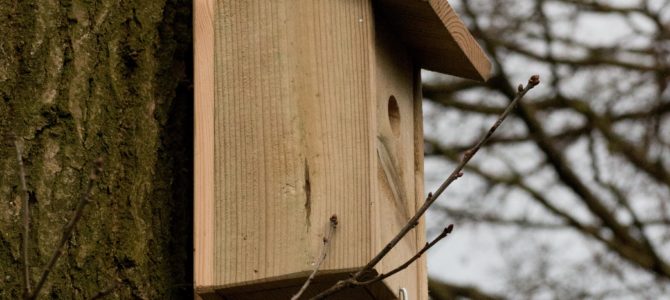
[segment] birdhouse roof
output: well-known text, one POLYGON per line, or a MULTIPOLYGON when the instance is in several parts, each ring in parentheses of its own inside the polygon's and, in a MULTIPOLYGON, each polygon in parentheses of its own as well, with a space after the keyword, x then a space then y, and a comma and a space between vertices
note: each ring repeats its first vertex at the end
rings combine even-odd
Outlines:
POLYGON ((375 4, 383 17, 387 22, 400 36, 410 51, 411 55, 421 68, 434 71, 481 81, 487 80, 491 73, 491 63, 481 48, 462 21, 446 0, 377 0, 375 4))

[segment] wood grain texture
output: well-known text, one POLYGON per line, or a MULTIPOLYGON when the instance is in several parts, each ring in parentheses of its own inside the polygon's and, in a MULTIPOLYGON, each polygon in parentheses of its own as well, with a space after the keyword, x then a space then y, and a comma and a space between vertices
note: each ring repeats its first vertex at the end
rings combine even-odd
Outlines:
POLYGON ((369 261, 376 247, 373 232, 374 169, 376 156, 374 151, 375 119, 373 76, 374 57, 372 11, 370 2, 359 0, 335 1, 223 1, 217 2, 214 12, 214 122, 213 196, 212 255, 200 261, 212 263, 212 280, 205 285, 196 283, 202 293, 217 291, 234 299, 267 298, 271 293, 229 296, 240 286, 251 286, 264 291, 277 282, 306 278, 322 246, 321 238, 327 228, 329 216, 338 214, 340 222, 321 274, 347 273, 369 261))
MULTIPOLYGON (((420 208, 425 200, 424 173, 424 141, 422 100, 423 102, 422 86, 421 69, 415 65, 413 73, 414 87, 413 93, 414 101, 414 160, 415 198, 415 211, 420 208)), ((416 299, 421 300, 428 300, 428 288, 427 255, 424 255, 416 261, 417 267, 416 275, 418 284, 417 289, 419 292, 416 299)), ((416 235, 416 245, 419 247, 426 244, 425 218, 421 218, 418 225, 415 229, 416 235)))
MULTIPOLYGON (((476 73, 470 71, 471 73, 461 75, 457 74, 456 75, 485 81, 490 77, 491 71, 491 63, 486 55, 460 18, 446 0, 428 0, 431 6, 446 28, 458 46, 465 58, 461 59, 459 55, 449 59, 460 62, 465 65, 470 64, 476 73)), ((443 60, 435 63, 447 63, 443 60)))
MULTIPOLYGON (((255 285, 234 287, 222 291, 206 293, 201 294, 203 300, 220 300, 218 299, 251 300, 259 299, 266 300, 283 300, 290 299, 293 294, 298 290, 303 283, 302 278, 289 279, 274 281, 261 286, 255 285)), ((363 300, 382 299, 393 299, 397 296, 386 287, 384 283, 376 283, 365 288, 353 289, 345 290, 328 299, 351 299, 355 300, 359 299, 363 300)), ((328 288, 338 280, 344 279, 349 275, 345 273, 329 274, 317 276, 310 286, 312 287, 304 293, 301 299, 308 299, 319 292, 328 288)))
MULTIPOLYGON (((375 23, 376 83, 377 118, 378 162, 378 208, 379 228, 377 237, 381 246, 387 244, 407 222, 416 211, 415 182, 414 117, 414 66, 408 51, 396 37, 385 20, 378 18, 375 23)), ((412 231, 381 261, 377 271, 382 272, 390 271, 417 253, 416 231, 412 231)), ((402 272, 385 280, 390 289, 397 293, 400 288, 406 288, 411 299, 417 299, 422 292, 418 288, 417 265, 413 264, 402 272)))
POLYGON ((415 62, 422 68, 430 70, 467 78, 485 81, 491 76, 491 64, 486 55, 458 16, 446 0, 375 0, 375 7, 393 27, 407 45, 415 62))
POLYGON ((214 112, 215 129, 214 188, 215 204, 213 268, 215 284, 223 286, 247 282, 257 282, 307 270, 312 254, 306 234, 310 224, 306 222, 305 195, 305 152, 302 146, 298 104, 289 86, 293 76, 288 67, 291 59, 288 48, 286 1, 220 1, 215 8, 215 99, 214 112))
MULTIPOLYGON (((446 1, 355 0, 317 1, 306 0, 248 1, 224 1, 202 0, 195 2, 196 84, 196 176, 195 273, 196 287, 204 298, 251 299, 282 299, 296 291, 312 269, 331 215, 337 214, 340 221, 330 252, 319 274, 321 279, 308 293, 363 265, 386 244, 423 202, 423 138, 421 108, 420 67, 480 80, 488 78, 491 65, 446 1), (396 106, 389 105, 392 95, 396 106)), ((386 300, 402 287, 407 288, 412 299, 427 299, 426 266, 424 257, 402 272, 369 290, 386 300)), ((389 271, 411 257, 425 241, 422 222, 378 265, 377 272, 389 271)), ((369 294, 359 289, 352 292, 348 299, 367 299, 369 294)))
POLYGON ((203 286, 210 286, 214 284, 213 277, 213 247, 214 179, 214 59, 214 26, 213 17, 215 0, 195 0, 194 4, 194 95, 195 102, 194 109, 195 116, 194 153, 194 249, 194 279, 196 287, 203 286))

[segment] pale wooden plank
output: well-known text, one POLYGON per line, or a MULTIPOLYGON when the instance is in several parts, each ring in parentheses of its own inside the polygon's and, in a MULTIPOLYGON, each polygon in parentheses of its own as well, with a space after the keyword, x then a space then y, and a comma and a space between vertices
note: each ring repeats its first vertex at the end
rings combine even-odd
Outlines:
POLYGON ((349 271, 364 264, 372 256, 371 219, 372 170, 371 165, 375 155, 369 137, 374 136, 373 117, 371 54, 372 49, 372 11, 369 1, 236 1, 218 2, 216 14, 216 65, 215 144, 215 205, 214 238, 214 288, 229 289, 239 285, 256 284, 307 274, 322 245, 321 238, 326 229, 330 215, 337 214, 341 220, 328 257, 322 268, 324 272, 349 271))
MULTIPOLYGON (((415 211, 420 208, 425 200, 424 175, 424 141, 422 100, 423 102, 422 86, 421 69, 415 66, 413 73, 414 85, 413 83, 414 91, 414 160, 415 200, 415 211)), ((418 284, 417 289, 418 295, 417 300, 428 300, 428 286, 427 255, 423 255, 420 259, 416 261, 417 267, 416 275, 418 284)), ((417 247, 422 247, 426 242, 425 217, 420 219, 418 226, 414 229, 416 233, 416 243, 417 247)))
POLYGON ((289 85, 291 77, 284 61, 288 60, 285 5, 286 1, 224 1, 217 4, 215 28, 217 52, 215 62, 216 70, 215 137, 215 215, 220 217, 215 218, 214 259, 214 280, 217 285, 222 285, 269 279, 305 270, 311 257, 305 235, 309 227, 305 217, 305 191, 304 150, 301 146, 297 103, 290 93, 289 85))
MULTIPOLYGON (((333 241, 332 251, 324 265, 325 269, 351 268, 363 265, 372 256, 370 215, 372 166, 375 153, 370 140, 374 133, 372 118, 375 112, 372 97, 372 64, 371 60, 373 20, 371 7, 368 1, 349 0, 345 1, 319 1, 310 15, 313 20, 314 27, 309 29, 314 42, 313 46, 314 64, 309 67, 313 80, 313 94, 300 98, 305 108, 304 121, 308 155, 307 159, 312 177, 312 221, 325 220, 335 212, 340 218, 340 225, 333 241)), ((320 247, 320 238, 311 238, 314 248, 320 247)))
MULTIPOLYGON (((376 82, 377 122, 378 126, 377 139, 379 140, 378 155, 379 208, 380 228, 377 238, 381 240, 380 245, 384 245, 394 237, 416 211, 415 183, 414 98, 414 67, 410 56, 402 43, 393 33, 387 23, 382 20, 377 20, 375 29, 376 37, 376 82)), ((411 231, 380 263, 378 272, 388 272, 416 254, 416 231, 411 231)), ((403 271, 385 280, 391 291, 397 294, 400 288, 406 288, 411 299, 418 299, 417 265, 413 264, 403 271)))
POLYGON ((212 253, 213 249, 213 209, 214 197, 213 193, 214 181, 214 117, 213 113, 214 101, 214 27, 213 22, 214 0, 195 0, 194 5, 194 98, 195 129, 194 140, 194 186, 194 275, 195 287, 213 285, 212 253))

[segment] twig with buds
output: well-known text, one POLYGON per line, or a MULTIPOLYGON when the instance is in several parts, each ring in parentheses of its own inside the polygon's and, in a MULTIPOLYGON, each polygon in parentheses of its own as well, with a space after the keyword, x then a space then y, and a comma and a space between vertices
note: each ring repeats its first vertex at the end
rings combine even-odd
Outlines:
MULTIPOLYGON (((448 178, 442 183, 434 193, 429 193, 424 203, 398 233, 379 253, 357 272, 347 279, 341 280, 326 290, 310 299, 323 299, 346 288, 364 285, 376 282, 388 277, 390 273, 400 271, 405 264, 394 270, 386 274, 378 275, 371 279, 365 279, 365 275, 374 273, 373 269, 400 241, 408 233, 418 225, 420 219, 427 210, 439 197, 444 192, 448 186, 463 175, 463 170, 465 166, 486 142, 490 139, 493 134, 511 112, 512 110, 525 95, 530 90, 540 83, 539 75, 532 75, 528 81, 528 84, 524 87, 520 85, 516 96, 506 108, 489 130, 475 145, 465 152, 460 162, 452 172, 448 178)), ((452 226, 448 226, 440 236, 427 245, 414 257, 408 261, 407 266, 415 260, 447 234, 451 232, 452 226)))
POLYGON ((313 271, 308 278, 299 291, 293 296, 292 296, 291 300, 297 300, 304 292, 308 288, 321 266, 325 259, 331 243, 331 239, 336 229, 338 224, 338 220, 336 215, 332 215, 329 221, 329 228, 326 234, 323 239, 323 245, 320 257, 316 263, 313 271))

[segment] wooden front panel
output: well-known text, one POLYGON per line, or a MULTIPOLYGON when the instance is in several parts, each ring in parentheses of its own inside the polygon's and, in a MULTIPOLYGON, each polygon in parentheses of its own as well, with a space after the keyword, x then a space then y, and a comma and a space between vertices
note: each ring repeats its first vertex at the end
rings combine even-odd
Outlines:
POLYGON ((214 153, 214 208, 213 276, 215 284, 223 286, 245 282, 261 281, 303 271, 312 254, 305 235, 310 225, 307 221, 304 160, 306 154, 302 144, 299 104, 293 96, 290 87, 292 76, 289 64, 291 58, 288 54, 289 32, 285 24, 289 18, 286 11, 286 4, 279 1, 218 1, 215 10, 215 54, 214 153))
POLYGON ((337 214, 340 222, 327 259, 322 267, 322 273, 346 273, 365 264, 376 252, 378 245, 374 223, 373 201, 376 197, 376 104, 374 100, 374 41, 371 3, 364 0, 318 1, 304 0, 202 1, 196 1, 196 57, 208 57, 197 62, 213 62, 211 66, 197 66, 196 74, 206 80, 196 83, 196 94, 205 95, 211 90, 213 96, 196 99, 196 128, 203 128, 203 134, 196 133, 196 153, 205 153, 196 157, 195 273, 196 288, 203 293, 231 290, 241 286, 254 286, 258 290, 278 282, 307 277, 322 247, 322 238, 332 214, 337 214), (204 12, 213 20, 202 27, 211 26, 211 35, 197 25, 204 12), (210 38, 214 51, 207 52, 197 48, 210 38), (210 84, 206 79, 209 73, 214 77, 210 84))

